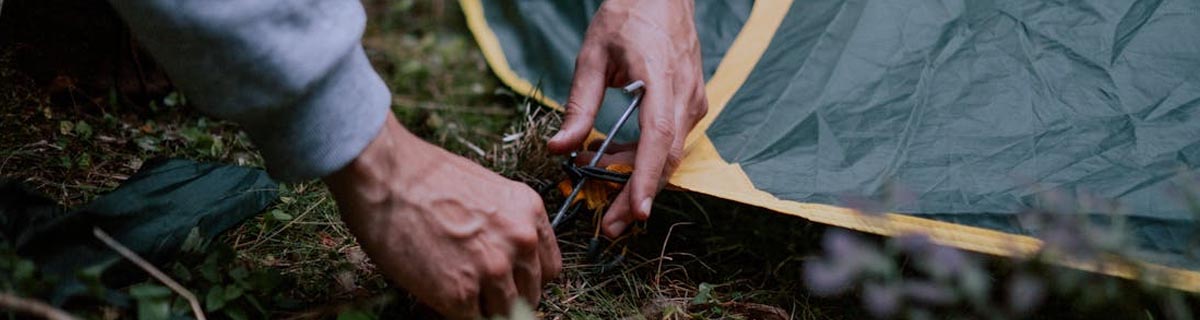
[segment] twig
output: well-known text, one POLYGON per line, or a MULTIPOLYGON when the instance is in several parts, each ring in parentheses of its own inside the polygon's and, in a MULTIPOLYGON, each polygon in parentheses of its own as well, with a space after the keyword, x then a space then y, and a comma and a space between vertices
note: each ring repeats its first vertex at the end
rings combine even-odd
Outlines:
POLYGON ((290 220, 279 229, 264 237, 261 236, 261 231, 259 237, 246 251, 254 250, 256 248, 261 244, 278 235, 287 229, 295 223, 305 217, 317 207, 323 203, 327 199, 323 197, 316 202, 306 208, 304 212, 290 220))
POLYGON ((672 224, 667 233, 663 241, 663 244, 660 251, 654 284, 656 288, 658 287, 662 273, 662 263, 664 259, 665 254, 665 250, 669 241, 671 235, 675 227, 683 225, 691 225, 691 222, 677 222, 679 223, 672 224))
POLYGON ((112 238, 98 227, 93 227, 93 235, 100 240, 106 245, 148 273, 153 277, 168 287, 177 294, 188 300, 196 319, 199 320, 207 320, 198 300, 192 293, 151 264, 143 259, 135 253, 112 238))
POLYGON ((453 136, 457 141, 476 153, 477 154, 482 157, 486 157, 486 152, 481 148, 467 140, 457 135, 453 136))
POLYGON ((19 297, 9 292, 4 292, 0 294, 0 309, 6 309, 21 313, 32 315, 46 319, 59 320, 78 319, 68 313, 43 302, 31 299, 19 297))

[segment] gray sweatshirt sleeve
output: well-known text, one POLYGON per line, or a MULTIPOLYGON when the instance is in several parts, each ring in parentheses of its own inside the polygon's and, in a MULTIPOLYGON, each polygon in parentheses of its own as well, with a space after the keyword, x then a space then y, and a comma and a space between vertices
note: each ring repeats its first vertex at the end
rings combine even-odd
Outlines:
POLYGON ((368 62, 360 41, 367 20, 361 4, 358 0, 110 0, 143 44, 164 67, 172 80, 198 108, 211 115, 234 121, 242 125, 254 143, 258 145, 272 175, 283 180, 296 180, 323 176, 339 169, 355 158, 381 129, 390 107, 390 92, 368 62))

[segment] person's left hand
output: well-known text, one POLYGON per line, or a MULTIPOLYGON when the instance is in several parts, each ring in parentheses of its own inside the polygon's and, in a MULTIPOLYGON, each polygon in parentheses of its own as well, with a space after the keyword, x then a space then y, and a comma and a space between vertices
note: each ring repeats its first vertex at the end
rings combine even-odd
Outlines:
POLYGON ((694 24, 694 0, 658 0, 654 1, 610 0, 604 2, 591 23, 576 61, 575 73, 566 109, 566 118, 559 133, 549 143, 550 151, 561 154, 579 149, 591 130, 606 88, 624 86, 635 80, 645 81, 645 93, 639 112, 640 137, 637 141, 633 174, 628 184, 617 197, 603 219, 605 234, 616 238, 632 220, 644 220, 649 217, 654 197, 680 162, 685 138, 707 111, 699 44, 694 24))

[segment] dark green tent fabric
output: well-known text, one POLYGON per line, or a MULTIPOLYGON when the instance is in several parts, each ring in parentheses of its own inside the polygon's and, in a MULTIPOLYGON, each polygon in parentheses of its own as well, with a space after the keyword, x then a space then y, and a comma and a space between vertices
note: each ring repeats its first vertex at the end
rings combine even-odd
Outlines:
MULTIPOLYGON (((14 247, 19 255, 33 261, 42 273, 60 279, 51 301, 58 304, 87 289, 75 276, 76 272, 88 267, 122 261, 121 257, 93 237, 93 227, 98 227, 147 260, 156 263, 165 262, 176 253, 194 227, 204 239, 209 240, 260 212, 276 199, 277 187, 264 170, 176 159, 147 162, 142 169, 111 192, 74 211, 70 211, 14 182, 0 182, 0 238, 14 247)), ((127 285, 146 276, 139 268, 130 265, 122 268, 112 268, 104 274, 105 284, 114 287, 127 285)))
MULTIPOLYGON (((1145 261, 1200 271, 1196 213, 1190 212, 1177 192, 1200 165, 1200 36, 1200 0, 1100 0, 1054 1, 1031 0, 885 1, 818 0, 795 1, 749 76, 704 133, 726 162, 739 165, 757 189, 784 200, 846 206, 848 198, 884 199, 896 188, 912 195, 908 202, 893 203, 889 210, 918 217, 1017 234, 1036 233, 1037 226, 1019 218, 1019 213, 1047 205, 1046 198, 1064 199, 1055 205, 1100 222, 1110 216, 1087 199, 1116 199, 1145 261)), ((572 72, 572 63, 589 11, 546 1, 484 1, 487 24, 496 32, 509 65, 523 78, 539 80, 549 98, 565 102, 572 72)), ((745 2, 698 1, 697 23, 705 56, 705 71, 712 72, 730 42, 730 36, 746 18, 745 2)), ((611 117, 620 109, 605 105, 601 117, 611 117)))

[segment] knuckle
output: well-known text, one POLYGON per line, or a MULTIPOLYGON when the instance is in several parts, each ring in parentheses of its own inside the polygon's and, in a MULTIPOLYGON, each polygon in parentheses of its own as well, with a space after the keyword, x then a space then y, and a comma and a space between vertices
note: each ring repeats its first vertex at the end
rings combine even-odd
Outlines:
POLYGON ((522 226, 514 230, 512 237, 513 244, 517 247, 519 251, 527 251, 528 249, 537 248, 539 238, 536 229, 531 226, 522 226))
POLYGON ((501 279, 508 276, 512 273, 512 267, 510 263, 504 259, 496 259, 486 263, 483 270, 485 275, 488 279, 501 279))
POLYGON ((572 99, 567 102, 564 108, 564 114, 566 121, 570 121, 576 118, 581 114, 583 106, 577 101, 572 99))
POLYGON ((682 151, 674 148, 669 152, 667 157, 665 167, 668 171, 666 175, 662 176, 661 179, 668 179, 671 170, 677 169, 682 162, 682 151))
POLYGON ((698 102, 693 104, 694 107, 689 109, 690 115, 696 118, 703 118, 708 112, 709 108, 708 104, 707 99, 701 97, 698 102))
POLYGON ((664 117, 653 117, 655 118, 649 119, 648 124, 645 129, 655 134, 670 138, 674 137, 675 126, 672 121, 664 117))
POLYGON ((597 45, 599 43, 589 42, 581 48, 575 62, 576 70, 584 69, 583 67, 588 67, 592 63, 600 61, 603 57, 603 50, 600 49, 601 46, 597 45))

